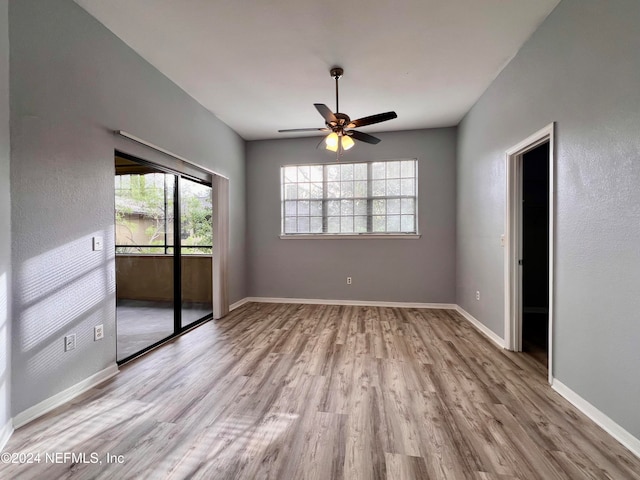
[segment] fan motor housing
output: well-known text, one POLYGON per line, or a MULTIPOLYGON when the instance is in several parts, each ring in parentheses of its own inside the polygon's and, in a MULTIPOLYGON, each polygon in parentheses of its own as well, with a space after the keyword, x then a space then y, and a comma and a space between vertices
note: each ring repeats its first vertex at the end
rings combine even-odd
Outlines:
MULTIPOLYGON (((338 125, 336 126, 344 126, 349 124, 351 120, 349 116, 345 114, 337 112, 333 115, 338 119, 338 125)), ((330 126, 331 127, 332 126, 328 124, 328 126, 330 126)))

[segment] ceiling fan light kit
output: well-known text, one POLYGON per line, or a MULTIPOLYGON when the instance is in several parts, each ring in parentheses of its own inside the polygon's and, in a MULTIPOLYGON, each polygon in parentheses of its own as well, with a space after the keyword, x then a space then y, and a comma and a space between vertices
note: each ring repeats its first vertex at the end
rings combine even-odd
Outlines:
POLYGON ((325 121, 325 127, 321 128, 308 128, 279 130, 280 133, 310 131, 317 131, 330 132, 324 140, 325 148, 330 151, 335 152, 339 155, 344 151, 348 150, 355 145, 354 139, 360 141, 371 144, 376 144, 380 142, 380 138, 352 129, 378 123, 397 118, 397 114, 393 111, 378 114, 360 118, 352 121, 348 115, 339 112, 339 79, 344 75, 344 70, 339 67, 333 67, 330 71, 331 76, 335 79, 336 105, 336 113, 334 113, 324 104, 313 104, 325 121))
POLYGON ((351 137, 347 135, 348 136, 345 136, 341 137, 343 150, 348 150, 353 147, 355 143, 351 137))
POLYGON ((335 152, 338 150, 338 146, 340 139, 336 133, 332 132, 325 139, 326 149, 335 152))

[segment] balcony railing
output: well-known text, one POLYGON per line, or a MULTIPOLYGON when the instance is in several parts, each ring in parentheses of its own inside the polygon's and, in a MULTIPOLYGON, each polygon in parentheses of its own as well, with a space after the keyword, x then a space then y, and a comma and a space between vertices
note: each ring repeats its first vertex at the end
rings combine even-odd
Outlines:
MULTIPOLYGON (((141 255, 173 255, 174 245, 157 245, 147 244, 149 245, 115 244, 116 254, 141 255), (142 251, 142 249, 150 250, 152 251, 142 251)), ((183 245, 180 247, 182 255, 212 255, 212 245, 183 245), (194 249, 202 250, 197 252, 193 252, 194 249)))

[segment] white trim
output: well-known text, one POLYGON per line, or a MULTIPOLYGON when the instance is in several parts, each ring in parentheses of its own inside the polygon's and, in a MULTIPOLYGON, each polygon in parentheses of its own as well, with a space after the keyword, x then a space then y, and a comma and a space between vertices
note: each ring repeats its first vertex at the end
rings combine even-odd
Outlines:
POLYGON ((229 260, 229 181, 217 175, 213 177, 211 190, 212 210, 213 245, 212 252, 212 280, 213 318, 218 319, 226 315, 229 311, 229 295, 228 282, 229 260))
POLYGON ((555 122, 551 122, 551 123, 542 128, 506 151, 507 155, 512 155, 525 153, 546 142, 549 137, 553 135, 555 122))
POLYGON ((273 297, 248 297, 242 301, 261 303, 277 303, 300 304, 327 305, 362 306, 392 307, 399 308, 413 308, 436 309, 456 309, 456 304, 436 303, 424 303, 402 302, 369 301, 361 300, 342 300, 320 299, 283 298, 273 297))
POLYGON ((229 311, 232 311, 250 302, 251 300, 248 298, 250 297, 246 297, 242 299, 236 302, 235 302, 229 306, 229 311))
POLYGON ((636 456, 640 459, 640 440, 634 436, 601 411, 557 379, 552 379, 551 387, 558 393, 583 413, 636 456))
POLYGON ((150 142, 148 142, 136 136, 124 131, 120 130, 115 130, 114 133, 128 139, 145 146, 164 154, 187 163, 196 167, 208 173, 213 174, 228 179, 228 177, 203 166, 171 152, 150 142))
POLYGON ((0 451, 3 451, 14 430, 11 418, 9 419, 0 431, 0 451))
POLYGON ((114 364, 96 373, 74 385, 62 391, 19 413, 14 417, 13 422, 14 428, 19 428, 65 403, 70 401, 87 391, 108 379, 113 377, 119 372, 117 364, 114 364))
POLYGON ((521 270, 518 265, 518 258, 520 250, 520 234, 518 236, 520 216, 519 210, 520 206, 519 198, 521 187, 517 184, 521 177, 521 160, 523 155, 529 151, 547 142, 549 143, 549 305, 548 320, 549 324, 548 349, 548 381, 551 385, 553 378, 553 328, 554 306, 554 261, 555 225, 555 144, 554 131, 555 123, 554 121, 506 151, 505 227, 504 278, 505 299, 504 312, 505 338, 505 348, 516 351, 521 351, 522 345, 520 305, 521 297, 521 270))
POLYGON ((279 236, 280 239, 291 240, 321 239, 325 240, 329 239, 333 240, 340 239, 386 239, 409 239, 413 240, 421 238, 421 234, 376 234, 372 233, 362 234, 330 234, 288 234, 279 236))
POLYGON ((461 307, 457 304, 454 309, 459 313, 476 328, 479 332, 483 334, 489 339, 493 342, 499 347, 505 349, 505 343, 503 338, 502 338, 482 323, 461 307))

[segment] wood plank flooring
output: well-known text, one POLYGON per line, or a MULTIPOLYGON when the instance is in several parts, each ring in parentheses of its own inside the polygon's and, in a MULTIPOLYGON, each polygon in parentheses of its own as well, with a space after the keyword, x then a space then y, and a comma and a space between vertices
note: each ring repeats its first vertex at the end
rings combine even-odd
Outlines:
POLYGON ((239 308, 221 320, 208 323, 120 369, 120 375, 15 432, 4 451, 41 454, 41 464, 0 465, 0 478, 47 479, 431 479, 640 479, 640 461, 547 386, 545 368, 529 356, 498 350, 454 311, 438 310, 252 303, 239 308), (55 452, 85 453, 86 458, 46 464, 44 454, 55 452), (123 463, 107 463, 105 454, 122 455, 123 463), (102 463, 92 465, 93 452, 102 463))

